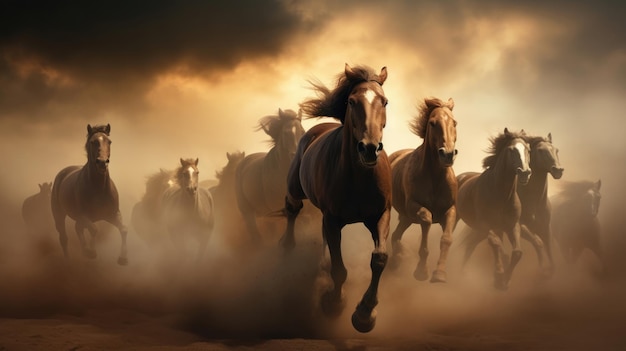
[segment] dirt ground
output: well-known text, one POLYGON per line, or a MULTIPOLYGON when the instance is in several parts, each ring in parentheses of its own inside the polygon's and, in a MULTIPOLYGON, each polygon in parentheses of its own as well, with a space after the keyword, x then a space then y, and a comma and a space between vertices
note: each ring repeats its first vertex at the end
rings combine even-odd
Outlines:
MULTIPOLYGON (((525 254, 506 293, 492 288, 492 257, 487 245, 481 244, 465 270, 461 269, 459 237, 453 246, 448 263, 448 284, 436 284, 416 281, 412 275, 417 259, 419 228, 411 227, 402 240, 409 253, 397 270, 385 270, 380 287, 377 325, 371 333, 361 334, 352 328, 349 317, 370 280, 369 259, 373 243, 362 225, 350 225, 343 232, 343 251, 349 275, 345 287, 347 302, 345 311, 336 319, 328 319, 318 309, 319 296, 330 284, 319 233, 315 228, 298 228, 298 245, 292 253, 284 253, 277 244, 283 221, 266 226, 263 247, 250 247, 241 232, 213 233, 206 257, 198 263, 165 247, 150 245, 131 232, 129 236, 129 267, 116 265, 120 241, 118 234, 102 224, 103 234, 97 238, 98 257, 94 260, 83 258, 78 250, 76 237, 70 229, 70 259, 64 259, 54 233, 39 238, 26 234, 19 224, 19 215, 4 210, 3 244, 0 250, 0 350, 414 350, 626 350, 625 302, 626 281, 620 252, 624 242, 618 229, 606 232, 612 242, 608 251, 610 268, 602 274, 597 259, 588 253, 574 266, 567 266, 557 257, 557 271, 551 280, 539 280, 536 256, 529 244, 524 242, 525 254)), ((438 254, 440 232, 433 230, 430 242, 430 270, 434 267, 438 254)))

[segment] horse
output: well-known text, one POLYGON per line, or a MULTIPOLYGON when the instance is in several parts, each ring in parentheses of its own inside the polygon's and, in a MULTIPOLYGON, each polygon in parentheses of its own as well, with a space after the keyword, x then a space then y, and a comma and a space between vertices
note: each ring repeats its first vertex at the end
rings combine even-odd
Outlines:
POLYGON ((388 236, 391 206, 391 170, 382 142, 383 132, 386 122, 386 106, 388 101, 382 88, 387 76, 387 70, 384 66, 378 75, 368 66, 351 67, 346 63, 343 75, 339 74, 336 88, 330 90, 321 83, 310 82, 318 93, 318 97, 301 102, 301 109, 311 118, 324 116, 337 118, 341 123, 321 123, 310 128, 300 140, 295 157, 289 169, 284 210, 287 216, 287 229, 280 242, 287 251, 295 246, 294 229, 295 221, 303 205, 303 200, 307 199, 322 212, 322 227, 323 237, 330 253, 331 269, 330 274, 335 286, 322 295, 321 306, 324 313, 332 317, 338 316, 344 307, 343 285, 348 275, 343 262, 341 250, 341 230, 347 224, 362 222, 370 232, 375 246, 370 263, 372 277, 368 288, 352 316, 352 325, 359 332, 369 332, 374 328, 376 319, 375 310, 379 281, 388 259, 386 241, 388 236))
POLYGON ((141 199, 133 207, 131 213, 131 224, 137 235, 150 244, 160 243, 165 236, 160 225, 161 205, 162 196, 165 190, 174 185, 174 173, 172 170, 160 169, 159 171, 148 176, 146 180, 145 192, 141 199))
POLYGON ((553 205, 552 228, 555 238, 559 245, 562 254, 567 263, 573 264, 578 260, 585 248, 590 250, 594 253, 605 268, 601 242, 601 230, 598 215, 601 198, 601 180, 594 181, 565 182, 562 186, 562 190, 551 198, 553 205))
POLYGON ((262 117, 259 121, 257 131, 262 130, 272 138, 273 147, 266 153, 262 152, 254 153, 246 156, 238 165, 235 175, 235 188, 237 204, 253 242, 258 243, 261 238, 256 222, 256 216, 268 216, 282 208, 286 189, 286 178, 289 167, 296 151, 297 143, 304 133, 304 129, 301 124, 301 113, 296 114, 293 110, 286 110, 278 109, 278 115, 262 117))
POLYGON ((180 158, 180 165, 174 172, 174 184, 163 192, 161 203, 161 216, 163 224, 172 239, 173 243, 182 249, 184 237, 188 235, 194 236, 198 243, 198 249, 196 257, 197 263, 201 260, 214 227, 214 220, 213 199, 209 190, 198 186, 198 180, 199 172, 198 167, 199 159, 186 159, 180 158))
MULTIPOLYGON (((552 238, 550 226, 551 216, 551 205, 548 196, 548 174, 557 180, 562 177, 564 170, 560 165, 557 148, 553 145, 551 132, 546 137, 538 136, 524 136, 530 147, 530 168, 532 172, 527 185, 517 187, 517 192, 522 205, 522 212, 520 220, 522 237, 532 243, 537 253, 538 261, 544 277, 552 276, 554 269, 554 263, 551 244, 552 238), (549 261, 549 266, 544 268, 544 247, 549 261)), ((464 264, 466 263, 477 245, 486 237, 486 233, 471 232, 465 239, 465 251, 464 264)))
POLYGON ((82 166, 69 166, 61 170, 55 177, 51 195, 51 208, 56 228, 59 234, 59 238, 65 258, 69 257, 67 245, 68 241, 65 225, 65 219, 67 215, 75 221, 75 228, 84 256, 93 260, 97 255, 93 245, 93 239, 99 231, 94 222, 104 220, 114 225, 120 233, 122 241, 120 254, 117 263, 121 265, 128 265, 126 240, 127 234, 127 229, 123 222, 119 207, 119 198, 117 189, 109 173, 109 167, 111 145, 110 132, 111 128, 110 124, 92 126, 88 123, 85 147, 87 155, 87 163, 82 166), (92 240, 87 244, 84 237, 85 227, 91 232, 92 240))
POLYGON ((404 233, 413 223, 420 224, 422 233, 419 255, 420 259, 414 274, 415 279, 422 281, 428 279, 427 259, 429 254, 428 247, 428 235, 432 223, 440 223, 443 231, 440 243, 440 257, 430 282, 447 282, 445 266, 452 239, 452 235, 456 222, 456 210, 457 182, 452 166, 458 151, 455 147, 457 137, 456 128, 457 123, 452 112, 455 103, 451 98, 446 102, 436 98, 427 98, 418 106, 419 114, 410 124, 411 131, 424 140, 416 149, 397 150, 388 157, 391 165, 393 190, 392 200, 393 208, 399 213, 399 222, 391 237, 392 249, 391 262, 396 262, 402 249, 400 241, 404 233))
POLYGON ((462 220, 471 229, 480 233, 487 233, 489 243, 493 250, 495 258, 495 288, 502 290, 507 290, 514 268, 522 257, 520 241, 520 220, 522 212, 522 205, 517 192, 517 184, 526 185, 532 172, 529 166, 530 149, 523 132, 512 132, 505 128, 503 133, 491 138, 490 155, 483 160, 484 171, 480 173, 474 172, 461 173, 457 178, 458 186, 457 209, 457 218, 462 220), (502 259, 502 238, 505 232, 514 247, 510 262, 505 271, 502 259))
POLYGON ((54 223, 50 206, 52 183, 48 182, 38 184, 39 192, 27 197, 23 202, 21 210, 21 215, 29 233, 35 235, 40 235, 47 234, 49 230, 54 228, 54 223))

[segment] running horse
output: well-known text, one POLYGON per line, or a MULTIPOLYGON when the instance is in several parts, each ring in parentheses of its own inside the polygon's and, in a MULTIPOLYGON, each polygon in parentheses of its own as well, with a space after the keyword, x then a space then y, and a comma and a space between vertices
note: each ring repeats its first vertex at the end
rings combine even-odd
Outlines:
POLYGON ((85 145, 87 156, 87 163, 83 166, 69 166, 61 170, 54 179, 51 197, 51 208, 59 238, 65 257, 68 257, 67 237, 64 219, 68 216, 75 221, 75 228, 84 256, 88 258, 95 258, 97 254, 93 246, 93 238, 98 234, 98 229, 94 222, 104 220, 116 226, 121 235, 122 242, 120 255, 117 262, 121 265, 128 265, 126 240, 127 234, 127 229, 123 222, 119 207, 119 196, 115 185, 109 174, 109 166, 111 141, 109 137, 111 128, 110 124, 93 126, 87 125, 87 139, 85 145), (83 234, 86 227, 91 234, 92 238, 87 245, 83 234))
MULTIPOLYGON (((554 271, 554 263, 552 250, 551 217, 551 205, 548 195, 548 174, 557 180, 562 177, 564 170, 560 165, 558 154, 558 149, 553 145, 551 132, 546 137, 538 136, 524 136, 530 147, 530 166, 532 173, 526 185, 517 187, 517 192, 522 205, 522 212, 520 220, 522 237, 532 243, 537 253, 538 261, 544 277, 551 277, 554 271), (549 266, 544 267, 544 250, 549 260, 549 266)), ((477 245, 486 237, 486 233, 471 232, 465 239, 465 251, 464 264, 466 263, 477 245)))
POLYGON ((566 182, 559 193, 551 197, 554 207, 552 225, 555 237, 560 247, 563 257, 568 264, 574 264, 586 248, 590 250, 595 254, 602 265, 602 269, 606 270, 605 259, 602 251, 601 238, 601 229, 598 215, 601 198, 601 180, 594 181, 586 181, 566 182))
POLYGON ((237 167, 235 175, 235 190, 237 204, 253 242, 259 242, 261 238, 256 221, 256 216, 267 216, 281 210, 284 203, 284 198, 286 191, 286 179, 289 168, 296 151, 298 141, 304 133, 304 129, 301 124, 301 112, 297 114, 292 110, 285 110, 279 109, 277 116, 265 116, 259 121, 258 130, 262 130, 272 138, 273 147, 267 153, 263 152, 254 153, 246 156, 237 167))
POLYGON ((374 243, 370 265, 372 272, 371 282, 352 316, 352 325, 360 332, 369 332, 374 328, 376 318, 377 292, 380 278, 388 259, 386 245, 389 229, 391 202, 391 170, 382 142, 383 132, 386 122, 386 109, 387 101, 382 86, 387 77, 387 70, 384 66, 378 75, 371 68, 364 66, 351 67, 346 63, 344 73, 339 75, 336 88, 332 90, 317 82, 311 83, 318 94, 318 98, 309 99, 301 104, 302 110, 310 117, 334 117, 342 123, 321 123, 309 129, 301 139, 287 178, 288 188, 284 210, 288 218, 286 231, 281 241, 286 250, 295 246, 294 230, 295 220, 303 206, 303 200, 307 199, 322 212, 322 233, 330 253, 331 269, 330 274, 334 284, 333 288, 321 296, 321 307, 325 314, 334 317, 338 316, 346 305, 342 287, 348 275, 341 254, 341 230, 347 224, 362 222, 370 232, 374 243))
POLYGON ((166 189, 162 195, 161 206, 161 219, 174 244, 181 250, 186 236, 191 236, 198 241, 198 249, 196 257, 197 263, 201 260, 214 227, 214 208, 212 196, 207 188, 199 187, 199 171, 198 167, 199 159, 186 159, 180 158, 180 165, 174 172, 174 184, 166 189))
POLYGON ((522 212, 522 206, 517 191, 518 183, 523 185, 528 183, 531 172, 529 167, 530 149, 523 132, 510 132, 506 127, 503 133, 491 139, 490 155, 483 160, 483 166, 485 170, 481 173, 471 172, 463 173, 457 176, 458 186, 457 209, 458 219, 462 219, 472 230, 481 233, 488 233, 487 237, 495 257, 495 267, 494 276, 496 289, 507 290, 514 269, 522 256, 520 241, 520 220, 522 212), (504 269, 502 257, 502 239, 505 232, 513 246, 513 251, 510 264, 504 269))
POLYGON ((423 143, 415 149, 407 149, 396 151, 389 156, 393 180, 393 191, 392 202, 399 215, 399 222, 391 237, 393 250, 391 259, 392 263, 397 261, 402 248, 400 241, 405 231, 414 223, 420 224, 422 232, 418 264, 413 277, 421 281, 428 279, 427 259, 429 254, 428 247, 428 235, 432 223, 440 223, 443 231, 440 243, 440 255, 436 269, 433 273, 431 282, 443 282, 447 280, 445 266, 449 250, 452 243, 452 235, 456 222, 457 181, 452 166, 458 152, 455 147, 457 137, 455 120, 452 111, 455 103, 451 98, 446 102, 436 98, 427 98, 419 105, 419 114, 411 123, 410 127, 413 133, 424 139, 423 143))

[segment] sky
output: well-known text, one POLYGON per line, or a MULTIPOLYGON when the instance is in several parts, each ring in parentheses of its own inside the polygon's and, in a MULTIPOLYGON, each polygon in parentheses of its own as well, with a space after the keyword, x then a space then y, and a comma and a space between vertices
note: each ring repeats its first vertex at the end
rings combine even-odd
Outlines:
MULTIPOLYGON (((389 75, 383 87, 388 98, 388 120, 383 139, 387 152, 417 147, 422 141, 407 128, 420 99, 430 96, 454 99, 458 136, 455 172, 480 171, 489 138, 507 128, 545 136, 550 132, 558 149, 566 180, 603 179, 604 190, 616 198, 624 197, 619 182, 626 174, 625 168, 626 46, 626 3, 619 1, 398 1, 351 0, 197 1, 6 1, 0 3, 0 189, 16 202, 37 191, 37 183, 51 181, 64 166, 86 162, 83 147, 87 124, 111 124, 112 151, 110 169, 124 203, 124 212, 142 195, 145 176, 162 168, 175 168, 179 158, 199 157, 201 178, 209 179, 227 163, 226 153, 238 150, 250 153, 269 150, 268 136, 254 129, 259 119, 283 109, 297 109, 298 103, 314 95, 307 81, 316 78, 331 88, 346 64, 369 66, 379 71, 385 65, 389 75)), ((303 121, 306 129, 320 121, 315 119, 303 121)))

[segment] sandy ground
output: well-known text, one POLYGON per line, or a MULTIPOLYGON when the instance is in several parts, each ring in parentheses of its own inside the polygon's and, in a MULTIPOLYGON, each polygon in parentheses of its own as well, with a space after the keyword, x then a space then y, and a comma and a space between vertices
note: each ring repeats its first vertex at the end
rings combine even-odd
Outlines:
MULTIPOLYGON (((68 221, 72 257, 64 260, 54 232, 39 238, 26 234, 16 213, 9 210, 3 212, 3 244, 0 251, 0 350, 379 350, 626 350, 625 302, 626 281, 620 253, 625 241, 616 239, 610 254, 611 269, 601 275, 598 261, 588 253, 572 268, 559 261, 556 273, 549 281, 538 279, 536 256, 528 243, 524 242, 525 254, 507 292, 493 290, 491 253, 486 244, 481 244, 466 269, 461 269, 459 239, 454 244, 450 255, 447 285, 416 281, 412 275, 417 259, 419 228, 412 226, 402 239, 409 252, 398 270, 385 270, 380 288, 377 326, 370 334, 360 334, 351 327, 350 316, 369 281, 369 258, 373 243, 362 225, 350 225, 344 230, 343 251, 349 277, 345 286, 347 308, 337 319, 328 319, 319 311, 318 302, 321 293, 330 283, 318 229, 298 227, 298 247, 287 255, 276 245, 284 222, 266 223, 263 247, 249 247, 242 233, 236 230, 213 233, 206 257, 198 263, 165 247, 152 245, 130 233, 129 238, 129 267, 116 265, 120 242, 118 233, 101 224, 103 232, 97 239, 98 259, 92 260, 81 257, 72 223, 68 221)), ((438 254, 440 231, 433 229, 430 242, 430 270, 434 267, 438 254)), ((615 230, 606 235, 618 236, 622 230, 615 230)))

